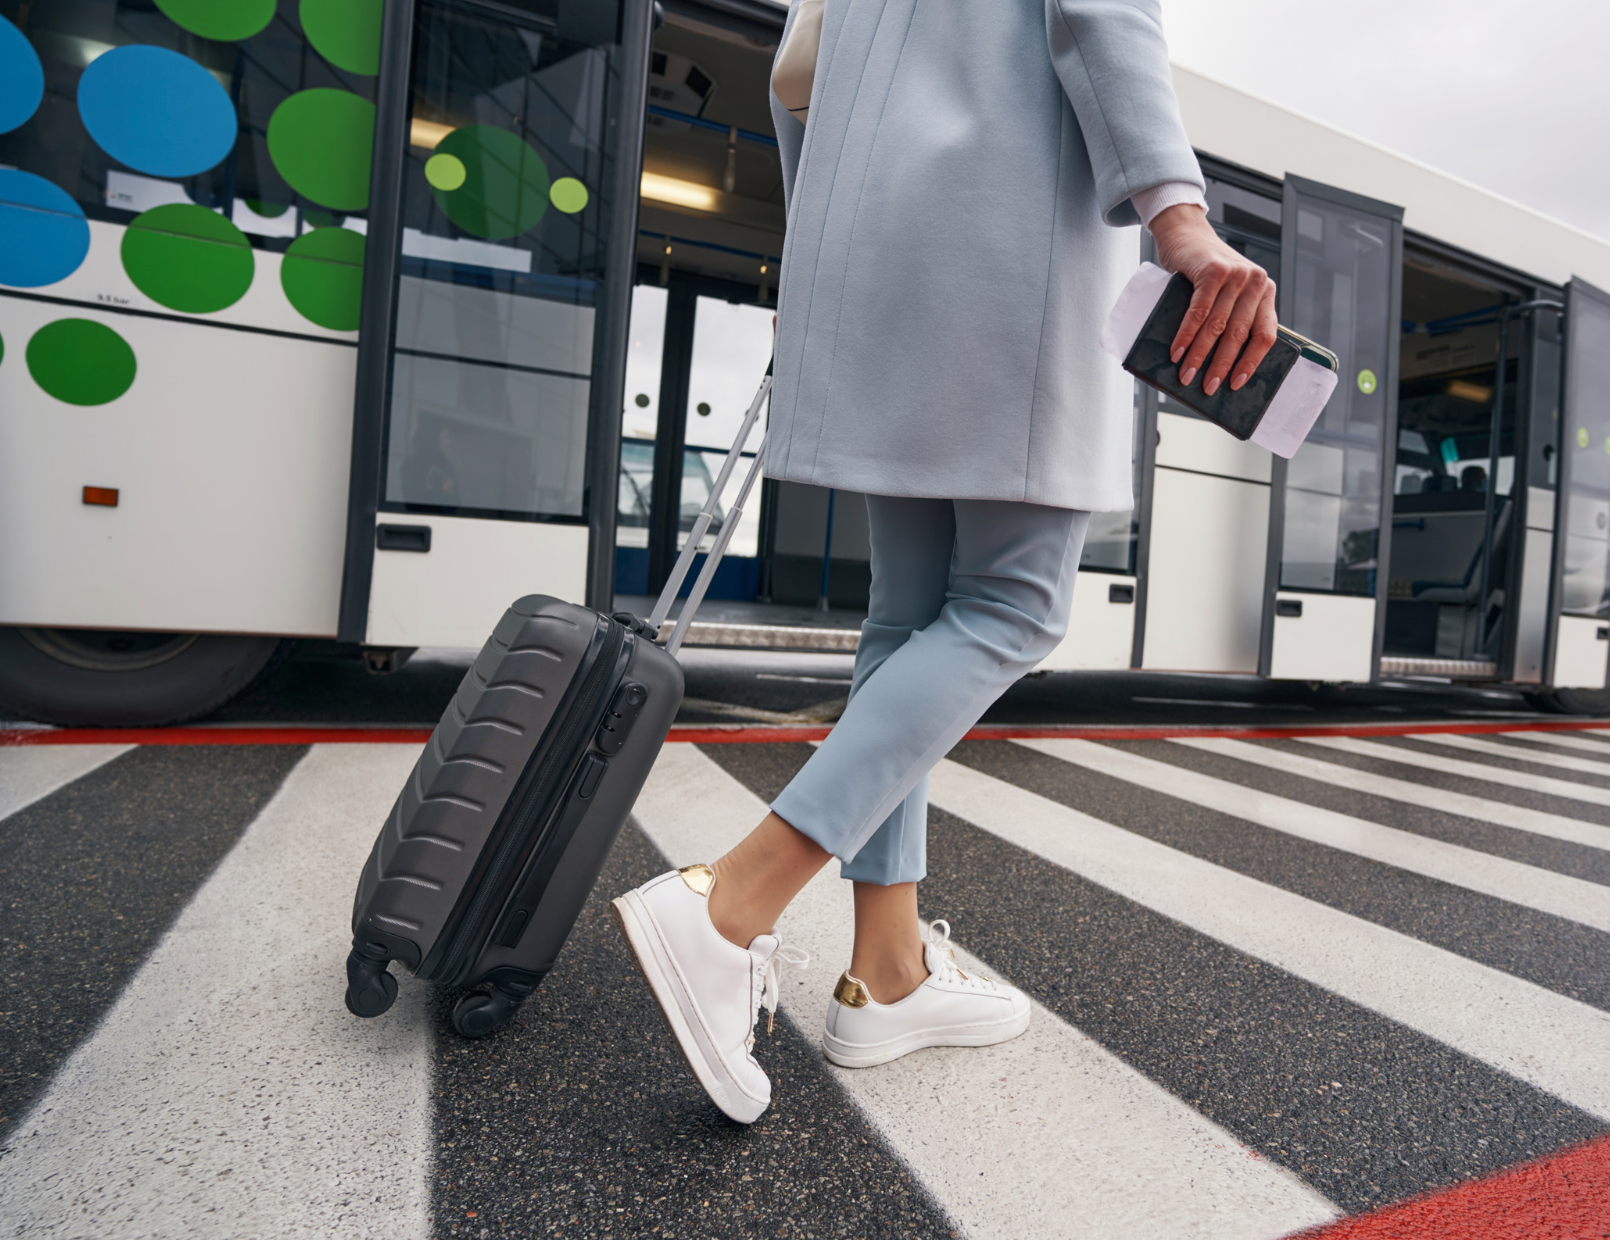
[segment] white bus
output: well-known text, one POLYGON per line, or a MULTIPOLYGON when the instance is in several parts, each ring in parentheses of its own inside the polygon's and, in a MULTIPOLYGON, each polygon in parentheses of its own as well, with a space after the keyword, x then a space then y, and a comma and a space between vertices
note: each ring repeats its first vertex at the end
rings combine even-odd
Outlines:
MULTIPOLYGON (((0 700, 7 715, 70 724, 158 724, 203 715, 240 691, 299 638, 335 639, 382 671, 419 646, 477 646, 510 599, 538 590, 605 606, 662 582, 767 357, 785 217, 766 84, 785 9, 771 0, 394 0, 382 6, 117 0, 97 7, 0 4, 0 700)), ((1610 295, 1610 245, 1427 167, 1184 70, 1175 73, 1186 124, 1208 175, 1212 222, 1278 279, 1281 319, 1340 354, 1344 380, 1310 440, 1289 464, 1231 438, 1146 388, 1134 393, 1136 510, 1093 522, 1070 636, 1045 667, 1235 673, 1343 684, 1411 674, 1508 684, 1570 709, 1598 709, 1610 664, 1610 295)), ((799 644, 798 631, 769 621, 822 598, 852 617, 868 583, 864 509, 857 496, 771 482, 740 528, 714 594, 745 610, 743 644, 799 644)), ((820 642, 845 649, 854 633, 826 627, 820 642)))

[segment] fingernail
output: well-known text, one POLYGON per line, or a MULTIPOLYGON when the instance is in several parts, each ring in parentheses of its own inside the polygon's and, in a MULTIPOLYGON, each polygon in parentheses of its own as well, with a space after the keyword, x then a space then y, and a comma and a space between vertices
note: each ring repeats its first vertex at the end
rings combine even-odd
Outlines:
POLYGON ((1214 394, 1220 385, 1220 380, 1216 377, 1207 380, 1204 385, 1204 393, 1210 396, 1214 394))
POLYGON ((1184 354, 1185 350, 1182 348, 1176 348, 1171 355, 1171 361, 1176 364, 1178 363, 1184 354))
POLYGON ((1238 390, 1244 386, 1248 380, 1249 376, 1245 373, 1241 373, 1234 376, 1231 385, 1233 390, 1238 390))
POLYGON ((1194 379, 1197 373, 1197 369, 1193 367, 1183 371, 1180 376, 1180 380, 1183 386, 1189 386, 1194 379))

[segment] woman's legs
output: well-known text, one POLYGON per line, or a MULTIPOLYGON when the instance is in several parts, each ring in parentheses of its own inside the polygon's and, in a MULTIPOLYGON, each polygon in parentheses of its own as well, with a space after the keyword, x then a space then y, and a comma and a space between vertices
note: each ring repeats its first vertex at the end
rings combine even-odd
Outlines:
MULTIPOLYGON (((1065 633, 1088 513, 1016 502, 955 500, 954 561, 945 603, 935 619, 909 636, 860 687, 835 728, 772 805, 776 814, 852 866, 878 830, 1003 691, 1050 652, 1065 633)), ((916 876, 890 872, 856 877, 893 884, 916 876)))
POLYGON ((716 864, 709 911, 718 929, 735 944, 769 931, 787 904, 832 854, 844 860, 843 874, 857 881, 857 962, 877 978, 873 996, 894 991, 922 956, 915 918, 915 883, 925 874, 926 774, 1006 688, 1048 653, 1064 635, 1088 513, 1011 502, 904 500, 869 496, 869 522, 873 545, 873 595, 848 707, 839 724, 777 800, 764 823, 716 864))
MULTIPOLYGON (((951 501, 868 496, 869 539, 872 553, 872 586, 867 620, 861 629, 850 693, 852 703, 873 673, 917 630, 933 622, 944 605, 955 547, 954 509, 951 501)), ((710 915, 718 930, 733 943, 746 944, 758 934, 770 932, 783 909, 832 855, 773 812, 750 835, 713 865, 717 881, 710 898, 710 915)), ((886 974, 901 975, 914 965, 922 981, 922 949, 916 924, 914 884, 925 876, 926 782, 889 815, 859 856, 841 866, 841 876, 857 881, 857 943, 863 943, 861 905, 866 904, 873 925, 891 925, 891 919, 870 912, 882 908, 878 892, 860 896, 862 882, 909 885, 910 924, 901 940, 886 939, 895 968, 861 953, 878 983, 867 982, 879 994, 886 974)))

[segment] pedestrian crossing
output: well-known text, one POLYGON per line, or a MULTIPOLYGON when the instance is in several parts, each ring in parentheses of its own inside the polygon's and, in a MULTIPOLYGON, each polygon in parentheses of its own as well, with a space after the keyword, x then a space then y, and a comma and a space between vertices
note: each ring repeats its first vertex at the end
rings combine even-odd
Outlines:
POLYGON ((0 749, 0 903, 18 919, 3 935, 12 1012, 55 1011, 39 952, 67 961, 99 918, 18 862, 31 854, 95 887, 107 863, 145 873, 120 838, 146 799, 180 794, 197 826, 169 823, 190 868, 130 882, 117 914, 140 953, 118 985, 54 1023, 36 1012, 15 1029, 37 1052, 0 1100, 0 1234, 55 1236, 849 1235, 1275 1238, 1492 1173, 1610 1133, 1610 818, 1610 742, 1580 734, 1518 734, 1487 740, 1437 733, 1405 743, 1338 736, 1261 740, 1199 735, 1141 742, 1063 738, 963 743, 933 771, 926 915, 951 921, 962 962, 1023 986, 1036 1005, 1029 1034, 989 1050, 929 1050, 871 1071, 834 1069, 814 1045, 831 988, 850 957, 851 894, 829 866, 787 911, 779 932, 813 956, 810 970, 786 975, 776 1037, 759 1039, 777 1102, 752 1130, 726 1125, 684 1076, 603 914, 605 898, 667 866, 712 859, 748 830, 811 750, 806 744, 668 744, 561 963, 510 1031, 478 1044, 444 1033, 446 999, 407 979, 391 1013, 360 1023, 339 1002, 353 879, 418 745, 336 744, 215 752, 76 746, 0 749))
POLYGON ((1340 736, 1304 737, 1301 743, 1339 752, 1434 772, 1446 776, 1477 780, 1569 801, 1580 801, 1596 806, 1610 806, 1610 786, 1593 786, 1554 777, 1520 772, 1488 763, 1480 763, 1369 740, 1340 736))

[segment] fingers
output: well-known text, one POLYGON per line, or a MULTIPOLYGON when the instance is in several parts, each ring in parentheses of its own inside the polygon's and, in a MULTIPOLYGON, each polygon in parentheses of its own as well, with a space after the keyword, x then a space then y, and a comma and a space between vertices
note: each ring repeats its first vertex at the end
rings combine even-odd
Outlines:
POLYGON ((1277 339, 1276 296, 1275 286, 1271 280, 1267 286, 1258 304, 1252 329, 1245 349, 1235 367, 1235 372, 1231 382, 1232 390, 1238 390, 1246 384, 1277 339))
MULTIPOLYGON (((1253 331, 1270 282, 1261 268, 1253 267, 1243 285, 1231 310, 1226 327, 1203 378, 1203 394, 1213 395, 1229 375, 1253 331)), ((1236 373, 1249 375, 1267 349, 1265 345, 1249 367, 1238 367, 1236 373)))
POLYGON ((1239 296, 1251 275, 1246 266, 1237 265, 1228 269, 1219 283, 1211 304, 1199 328, 1195 333, 1180 363, 1180 382, 1186 386, 1192 384, 1214 346, 1230 326, 1239 296))
MULTIPOLYGON (((1203 264, 1199 269, 1187 272, 1193 286, 1193 297, 1170 349, 1171 360, 1177 364, 1184 358, 1198 334, 1208 321, 1220 291, 1231 271, 1231 264, 1221 260, 1214 260, 1203 264)), ((1182 376, 1182 382, 1188 386, 1195 373, 1188 377, 1182 376)))

